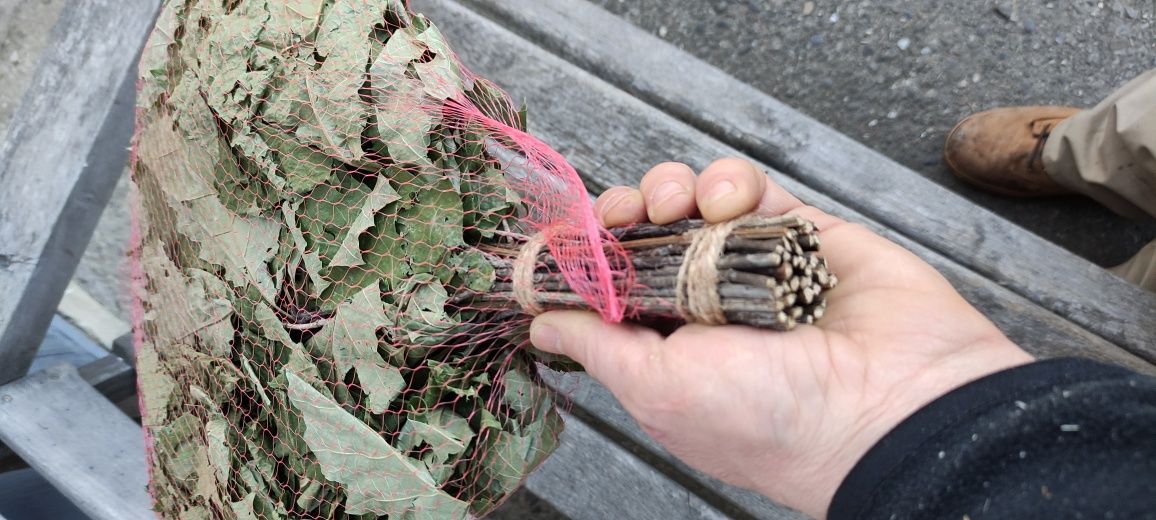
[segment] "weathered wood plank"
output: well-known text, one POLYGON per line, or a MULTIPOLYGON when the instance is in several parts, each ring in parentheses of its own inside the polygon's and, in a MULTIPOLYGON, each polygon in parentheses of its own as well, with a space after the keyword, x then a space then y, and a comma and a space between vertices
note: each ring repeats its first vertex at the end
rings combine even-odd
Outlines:
POLYGON ((728 517, 621 448, 611 443, 583 422, 568 414, 560 448, 527 479, 525 487, 573 520, 601 520, 615 518, 644 519, 722 519, 728 517))
POLYGON ((708 64, 588 2, 571 0, 464 0, 528 38, 624 90, 668 112, 736 148, 825 193, 834 200, 935 251, 1152 362, 1156 362, 1156 296, 1137 287, 978 206, 708 64))
MULTIPOLYGON (((52 321, 50 329, 37 354, 32 367, 48 368, 63 363, 79 367, 78 372, 85 381, 133 419, 140 417, 137 404, 135 370, 117 355, 110 355, 70 323, 58 317, 52 321)), ((24 462, 7 447, 0 442, 0 472, 27 466, 24 462)))
POLYGON ((84 380, 72 366, 61 365, 0 387, 0 441, 10 447, 33 468, 82 510, 96 520, 152 519, 151 500, 147 490, 144 439, 141 429, 84 380))
MULTIPOLYGON (((72 281, 68 284, 57 309, 58 314, 63 316, 82 330, 98 344, 108 350, 112 350, 118 338, 131 333, 131 326, 95 299, 76 282, 72 281)), ((126 115, 133 113, 131 107, 117 107, 127 110, 126 115)))
POLYGON ((117 338, 113 343, 112 349, 112 353, 120 358, 129 365, 135 367, 136 357, 136 352, 133 333, 130 332, 117 338))
POLYGON ((114 354, 88 364, 79 368, 82 377, 87 381, 120 410, 131 419, 139 423, 141 416, 137 391, 137 385, 135 368, 118 355, 114 354))
POLYGON ((137 389, 135 369, 118 356, 114 355, 109 355, 77 368, 80 377, 112 403, 116 403, 129 398, 135 398, 137 389))
MULTIPOLYGON (((636 185, 642 174, 652 165, 667 159, 684 160, 699 169, 718 157, 743 155, 738 151, 643 102, 450 0, 422 0, 413 2, 414 6, 430 15, 449 37, 465 63, 504 87, 517 98, 526 100, 531 108, 529 122, 533 133, 559 149, 583 174, 591 186, 636 185)), ((1153 372, 1156 367, 975 272, 807 186, 764 165, 773 179, 802 199, 843 218, 866 225, 917 254, 944 274, 965 297, 988 315, 1012 339, 1038 356, 1082 355, 1153 372)))
POLYGON ((133 125, 131 111, 111 111, 115 102, 132 104, 134 84, 130 73, 160 0, 83 0, 65 10, 51 35, 54 43, 45 56, 21 107, 13 116, 5 141, 0 144, 0 267, 0 375, 0 384, 24 376, 63 292, 72 275, 127 158, 127 148, 133 125))
MULTIPOLYGON (((0 4, 0 20, 7 20, 11 19, 18 4, 14 2, 4 2, 0 4)), ((0 24, 0 41, 1 41, 8 36, 8 24, 0 24)))
MULTIPOLYGON (((81 378, 133 420, 140 417, 136 394, 136 371, 117 356, 111 355, 81 366, 77 369, 81 378)), ((27 466, 28 465, 0 441, 0 473, 10 470, 27 466)))
MULTIPOLYGON (((132 419, 140 418, 140 414, 136 396, 136 376, 134 368, 115 355, 109 355, 81 366, 77 369, 81 378, 132 419)), ((25 462, 0 441, 0 472, 26 466, 25 462)))

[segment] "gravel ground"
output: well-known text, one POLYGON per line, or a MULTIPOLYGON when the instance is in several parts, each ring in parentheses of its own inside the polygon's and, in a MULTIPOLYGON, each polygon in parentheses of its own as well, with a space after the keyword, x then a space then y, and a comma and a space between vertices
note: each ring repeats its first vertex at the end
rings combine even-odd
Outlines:
POLYGON ((945 186, 1031 230, 1101 265, 1120 263, 1156 235, 1156 225, 1141 225, 1119 218, 1090 201, 1075 197, 1026 201, 990 196, 957 182, 940 162, 943 139, 959 119, 976 111, 1007 105, 1058 104, 1090 108, 1125 82, 1156 65, 1156 4, 1153 0, 1057 1, 1021 0, 1017 2, 915 0, 826 1, 775 0, 593 0, 600 5, 945 186))

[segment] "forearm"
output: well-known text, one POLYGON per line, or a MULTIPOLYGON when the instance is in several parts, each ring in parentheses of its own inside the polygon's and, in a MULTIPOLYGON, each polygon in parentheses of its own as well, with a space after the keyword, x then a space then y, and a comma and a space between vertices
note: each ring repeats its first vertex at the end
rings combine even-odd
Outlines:
POLYGON ((1080 511, 1099 517, 1112 510, 1118 518, 1141 517, 1156 510, 1156 379, 1088 361, 1071 359, 1040 362, 1004 371, 956 389, 919 410, 884 437, 858 463, 839 488, 829 510, 829 518, 900 518, 1061 517, 1080 511))

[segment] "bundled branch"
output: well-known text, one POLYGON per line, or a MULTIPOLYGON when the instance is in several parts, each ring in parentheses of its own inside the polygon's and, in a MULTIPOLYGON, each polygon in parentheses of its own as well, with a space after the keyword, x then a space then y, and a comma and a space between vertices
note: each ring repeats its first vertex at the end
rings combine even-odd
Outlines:
MULTIPOLYGON (((627 293, 628 316, 644 320, 675 318, 690 322, 738 324, 783 331, 821 319, 826 311, 826 292, 835 287, 837 279, 819 253, 818 233, 813 223, 798 217, 748 217, 726 228, 720 238, 722 247, 716 257, 688 256, 697 237, 713 238, 723 225, 707 226, 702 220, 688 220, 666 225, 644 224, 610 231, 627 252, 634 272, 636 286, 627 293), (707 288, 707 311, 701 315, 689 307, 693 286, 690 265, 705 264, 713 273, 713 291, 707 288), (722 320, 709 318, 713 310, 722 315, 722 320)), ((537 310, 584 309, 587 303, 572 290, 549 250, 542 249, 534 258, 530 307, 537 310)), ((496 269, 497 280, 489 292, 479 294, 465 293, 458 300, 510 307, 526 307, 516 281, 515 266, 523 252, 521 248, 491 246, 483 248, 496 269)))

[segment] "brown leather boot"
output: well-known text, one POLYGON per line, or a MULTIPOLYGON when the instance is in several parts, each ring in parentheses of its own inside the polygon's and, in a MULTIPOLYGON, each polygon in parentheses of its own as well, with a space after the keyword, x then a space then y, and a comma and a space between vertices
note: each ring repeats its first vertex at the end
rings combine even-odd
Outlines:
POLYGON ((1045 143, 1055 125, 1081 110, 1076 108, 1065 107, 1035 106, 995 109, 975 114, 961 121, 947 137, 944 158, 951 171, 959 178, 984 190, 1011 196, 1026 197, 1057 195, 1072 192, 1053 181, 1045 172, 1042 157, 1045 143))

